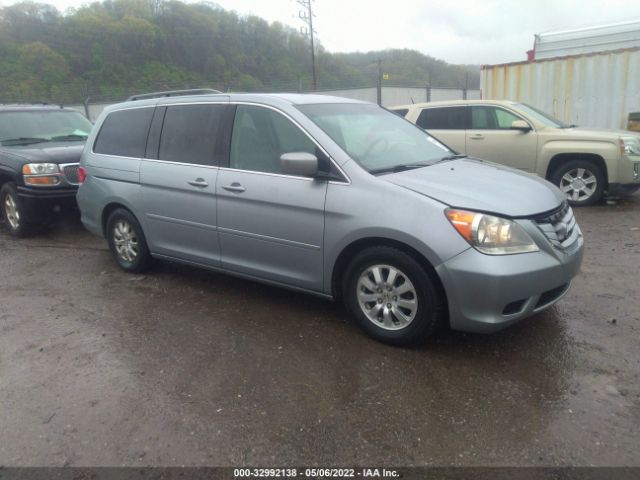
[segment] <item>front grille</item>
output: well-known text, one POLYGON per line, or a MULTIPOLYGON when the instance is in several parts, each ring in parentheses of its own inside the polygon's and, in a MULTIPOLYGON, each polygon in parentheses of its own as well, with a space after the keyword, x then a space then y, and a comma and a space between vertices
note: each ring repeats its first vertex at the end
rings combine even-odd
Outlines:
POLYGON ((556 300, 560 297, 566 292, 569 287, 569 283, 563 285, 547 291, 542 294, 539 299, 534 308, 534 310, 542 307, 549 304, 556 300))
POLYGON ((554 213, 547 216, 534 219, 538 227, 545 235, 554 247, 565 251, 575 244, 577 239, 581 236, 581 232, 577 224, 572 210, 566 202, 559 210, 554 213))
POLYGON ((79 183, 78 178, 78 174, 79 164, 71 164, 62 166, 62 172, 68 183, 77 185, 79 183))

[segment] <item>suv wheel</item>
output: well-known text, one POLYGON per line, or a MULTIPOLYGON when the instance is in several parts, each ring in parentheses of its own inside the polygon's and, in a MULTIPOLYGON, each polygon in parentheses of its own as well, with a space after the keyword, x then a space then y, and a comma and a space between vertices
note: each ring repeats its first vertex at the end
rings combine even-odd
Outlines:
POLYGON ((147 246, 143 231, 138 221, 128 210, 122 209, 118 209, 110 214, 107 223, 107 238, 112 255, 121 268, 126 271, 132 273, 138 273, 148 268, 151 262, 151 256, 147 246))
POLYGON ((354 258, 347 269, 343 283, 343 294, 347 307, 362 328, 372 337, 386 343, 396 345, 409 345, 423 342, 436 330, 442 317, 442 300, 427 272, 409 255, 395 248, 380 246, 365 249, 354 258))
POLYGON ((592 205, 601 200, 603 194, 605 179, 601 170, 598 166, 591 162, 583 160, 572 160, 560 166, 553 174, 551 180, 567 197, 570 204, 576 206, 585 206, 592 205))
POLYGON ((16 237, 24 237, 28 235, 28 227, 25 222, 25 213, 23 204, 17 193, 14 183, 5 183, 0 190, 0 207, 1 215, 10 233, 16 237))

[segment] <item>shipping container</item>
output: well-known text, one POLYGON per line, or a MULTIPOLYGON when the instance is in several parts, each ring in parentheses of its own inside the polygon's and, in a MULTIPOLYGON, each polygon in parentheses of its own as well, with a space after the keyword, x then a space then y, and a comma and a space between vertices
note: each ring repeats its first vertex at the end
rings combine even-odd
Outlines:
POLYGON ((559 57, 592 53, 599 53, 609 51, 640 47, 640 20, 633 20, 620 23, 544 33, 535 35, 534 47, 531 60, 540 60, 559 57))
POLYGON ((640 111, 640 47, 614 51, 586 54, 526 62, 519 62, 497 65, 484 65, 481 69, 481 94, 483 99, 500 99, 522 101, 542 110, 566 122, 586 127, 624 129, 628 128, 629 115, 640 111))

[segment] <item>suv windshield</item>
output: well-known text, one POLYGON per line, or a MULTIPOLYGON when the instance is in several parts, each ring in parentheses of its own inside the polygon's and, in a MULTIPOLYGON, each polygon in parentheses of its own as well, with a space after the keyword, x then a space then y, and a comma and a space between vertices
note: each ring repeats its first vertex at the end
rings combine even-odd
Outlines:
POLYGON ((552 117, 546 113, 535 108, 525 103, 519 103, 514 106, 526 114, 540 122, 548 126, 556 128, 569 128, 573 126, 565 123, 559 120, 552 117))
POLYGON ((79 112, 64 110, 42 111, 33 111, 18 111, 0 112, 0 144, 5 145, 19 145, 32 144, 50 141, 85 141, 93 125, 79 112))
POLYGON ((375 105, 346 103, 344 104, 320 104, 298 105, 297 108, 307 116, 338 144, 352 158, 368 171, 374 174, 402 169, 402 167, 412 168, 430 165, 454 153, 422 130, 397 115, 375 105))

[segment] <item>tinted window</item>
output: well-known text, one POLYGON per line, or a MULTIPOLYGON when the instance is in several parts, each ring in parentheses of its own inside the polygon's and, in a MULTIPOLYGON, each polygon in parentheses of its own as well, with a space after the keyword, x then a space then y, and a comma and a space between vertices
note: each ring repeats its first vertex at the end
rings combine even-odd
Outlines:
POLYGON ((169 106, 165 114, 161 137, 158 158, 163 160, 194 164, 210 165, 214 164, 214 151, 218 132, 226 105, 199 104, 193 105, 169 106))
POLYGON ((94 145, 94 151, 97 153, 139 158, 144 156, 148 130, 154 112, 154 108, 137 108, 127 110, 117 111, 109 114, 103 123, 100 131, 94 145))
POLYGON ((281 154, 295 152, 307 152, 317 155, 315 144, 295 125, 281 114, 269 109, 259 107, 242 105, 237 107, 232 136, 230 159, 230 168, 271 173, 283 173, 279 161, 281 154))
POLYGON ((501 108, 489 106, 472 106, 471 109, 472 125, 472 129, 510 129, 513 121, 523 119, 501 108))
POLYGON ((418 118, 417 125, 428 130, 448 129, 457 130, 466 128, 466 107, 447 107, 445 108, 433 108, 423 109, 418 118))

